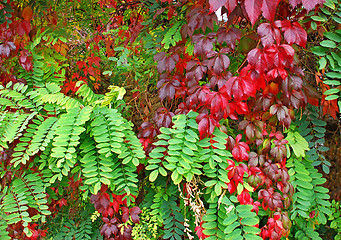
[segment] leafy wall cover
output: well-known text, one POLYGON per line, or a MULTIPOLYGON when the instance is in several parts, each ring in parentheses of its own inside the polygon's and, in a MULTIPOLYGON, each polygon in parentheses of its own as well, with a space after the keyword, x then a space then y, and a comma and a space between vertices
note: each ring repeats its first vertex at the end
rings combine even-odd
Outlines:
POLYGON ((328 150, 325 140, 327 115, 336 120, 340 110, 339 51, 340 33, 330 22, 340 23, 340 6, 337 0, 240 0, 172 0, 124 1, 107 0, 11 1, 0 1, 0 191, 0 239, 234 239, 322 239, 321 226, 332 229, 336 239, 340 239, 338 203, 330 201, 323 174, 329 174, 331 164, 323 154, 328 150), (315 30, 326 39, 316 43, 311 38, 315 30), (309 72, 304 65, 305 59, 312 59, 314 72, 309 72))

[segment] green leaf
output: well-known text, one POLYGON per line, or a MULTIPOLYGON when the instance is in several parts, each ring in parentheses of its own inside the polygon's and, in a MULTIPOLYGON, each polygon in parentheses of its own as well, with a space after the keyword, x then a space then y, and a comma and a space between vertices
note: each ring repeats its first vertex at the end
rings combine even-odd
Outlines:
POLYGON ((327 21, 327 19, 322 17, 316 16, 311 16, 311 18, 315 21, 323 22, 327 21))
POLYGON ((252 226, 258 224, 259 221, 258 218, 245 218, 241 219, 241 224, 246 225, 252 226))
POLYGON ((311 49, 313 53, 319 56, 323 56, 327 54, 326 53, 328 50, 328 48, 317 46, 313 47, 311 49))
POLYGON ((323 57, 319 60, 319 68, 320 70, 325 68, 327 63, 326 59, 327 58, 323 57))
POLYGON ((152 182, 154 182, 156 179, 158 175, 159 171, 157 168, 156 170, 152 171, 149 176, 149 180, 152 182))
POLYGON ((227 215, 229 216, 223 220, 225 221, 222 223, 226 226, 228 226, 232 224, 233 223, 238 220, 238 219, 237 215, 233 212, 231 212, 227 215))
POLYGON ((328 78, 332 78, 333 79, 334 78, 341 79, 341 73, 332 72, 328 72, 325 74, 328 78))
POLYGON ((322 40, 324 41, 320 42, 320 44, 322 47, 331 48, 336 48, 337 46, 334 41, 328 40, 322 40))

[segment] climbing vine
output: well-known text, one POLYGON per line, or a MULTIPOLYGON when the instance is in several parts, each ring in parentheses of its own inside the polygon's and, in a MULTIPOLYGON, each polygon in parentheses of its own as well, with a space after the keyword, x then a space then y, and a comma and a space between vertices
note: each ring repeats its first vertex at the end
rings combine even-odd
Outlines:
POLYGON ((320 226, 329 225, 338 231, 337 203, 329 200, 328 189, 323 185, 326 181, 319 169, 328 175, 331 164, 323 155, 328 149, 325 145, 326 122, 323 116, 329 114, 336 119, 339 113, 338 32, 329 21, 339 22, 339 3, 335 0, 292 1, 244 0, 117 1, 113 0, 83 1, 0 1, 0 198, 0 239, 272 239, 321 239, 320 226), (299 58, 311 50, 317 57, 314 81, 299 58), (322 42, 314 43, 309 34, 316 29, 325 29, 322 42))

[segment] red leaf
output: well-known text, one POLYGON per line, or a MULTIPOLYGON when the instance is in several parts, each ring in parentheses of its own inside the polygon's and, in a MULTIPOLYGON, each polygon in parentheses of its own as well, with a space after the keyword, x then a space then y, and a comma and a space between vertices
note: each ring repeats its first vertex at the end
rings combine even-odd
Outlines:
POLYGON ((129 209, 127 207, 123 207, 121 208, 122 212, 122 222, 124 222, 124 223, 128 221, 129 219, 129 209))
POLYGON ((244 1, 245 9, 250 20, 252 24, 253 25, 254 25, 258 18, 261 12, 262 4, 263 0, 246 0, 244 1))
POLYGON ((295 43, 299 45, 300 46, 305 47, 307 39, 307 34, 306 32, 301 26, 298 22, 293 22, 293 23, 288 20, 283 20, 281 21, 275 21, 277 22, 276 24, 280 26, 281 26, 282 30, 284 33, 284 37, 288 44, 292 44, 295 43))
POLYGON ((76 65, 77 65, 80 71, 82 69, 82 67, 86 68, 87 66, 85 62, 83 61, 77 61, 76 65))
POLYGON ((289 0, 289 2, 293 7, 294 9, 298 4, 302 3, 302 0, 289 0))
POLYGON ((247 58, 247 59, 251 66, 253 66, 258 73, 260 74, 264 73, 265 69, 266 71, 268 67, 268 61, 266 55, 261 49, 255 48, 248 53, 247 58))
POLYGON ((31 24, 25 20, 22 20, 18 23, 17 28, 17 33, 22 37, 25 33, 28 34, 29 34, 29 33, 31 30, 31 24))
POLYGON ((160 108, 158 108, 155 114, 153 119, 158 128, 165 127, 165 128, 169 128, 170 127, 172 122, 172 118, 174 115, 174 113, 172 112, 170 112, 164 107, 160 108))
POLYGON ((220 92, 212 92, 206 95, 206 104, 210 106, 211 112, 213 114, 223 110, 229 106, 228 103, 229 98, 227 94, 226 93, 225 86, 218 91, 220 92))
POLYGON ((192 37, 194 44, 195 42, 194 49, 194 54, 199 55, 204 55, 211 51, 213 48, 213 43, 217 42, 216 41, 216 37, 215 39, 216 33, 212 32, 206 35, 202 34, 197 34, 192 37))
POLYGON ((227 92, 230 97, 234 96, 235 101, 239 101, 248 99, 249 97, 254 95, 255 92, 254 89, 253 83, 252 83, 250 78, 246 76, 239 76, 237 77, 233 77, 228 80, 226 84, 226 88, 227 92))
POLYGON ((263 16, 270 21, 273 21, 276 11, 277 6, 279 1, 277 0, 263 0, 262 9, 263 16))
POLYGON ((236 41, 239 41, 241 38, 241 32, 239 29, 235 28, 227 28, 229 29, 224 28, 220 28, 217 32, 217 41, 220 45, 221 44, 224 42, 226 42, 233 50, 236 46, 236 41))
POLYGON ((225 5, 226 9, 227 8, 229 12, 230 13, 234 10, 237 5, 237 0, 228 0, 225 5))
POLYGON ((209 0, 210 8, 210 13, 215 12, 220 8, 229 2, 231 0, 209 0))
POLYGON ((223 54, 229 51, 228 50, 227 48, 222 48, 218 54, 216 51, 212 51, 207 54, 207 57, 211 58, 207 61, 207 64, 208 68, 212 68, 214 73, 218 75, 219 75, 229 67, 230 61, 227 55, 223 54))
POLYGON ((139 217, 138 215, 143 212, 141 210, 139 207, 134 207, 130 209, 131 218, 134 223, 139 223, 140 221, 139 222, 139 217))
POLYGON ((200 226, 196 226, 195 229, 195 231, 199 239, 202 240, 208 237, 208 236, 203 233, 204 228, 202 226, 203 222, 200 222, 200 226))
POLYGON ((200 136, 200 139, 202 139, 213 134, 214 128, 220 124, 214 119, 210 116, 205 113, 202 113, 198 115, 196 119, 198 123, 198 128, 200 136))
POLYGON ((277 43, 280 43, 281 37, 280 32, 278 28, 269 23, 261 23, 257 29, 258 35, 260 36, 262 44, 265 47, 269 47, 274 43, 275 39, 277 43))
POLYGON ((312 10, 314 9, 316 5, 320 4, 321 5, 326 1, 324 0, 302 0, 303 7, 308 11, 312 10))
POLYGON ((248 153, 250 150, 249 146, 244 142, 239 142, 241 139, 241 134, 239 134, 236 138, 236 143, 232 151, 232 154, 235 160, 239 162, 245 161, 249 159, 248 153))
POLYGON ((89 66, 93 66, 91 65, 95 64, 95 66, 100 67, 100 63, 101 59, 100 57, 97 57, 92 54, 92 56, 87 58, 89 63, 89 66))
POLYGON ((169 99, 169 100, 174 98, 176 89, 180 86, 180 82, 176 79, 172 78, 172 76, 168 76, 167 74, 162 74, 160 77, 160 79, 157 84, 157 87, 159 91, 159 96, 161 100, 164 100, 165 98, 169 99))

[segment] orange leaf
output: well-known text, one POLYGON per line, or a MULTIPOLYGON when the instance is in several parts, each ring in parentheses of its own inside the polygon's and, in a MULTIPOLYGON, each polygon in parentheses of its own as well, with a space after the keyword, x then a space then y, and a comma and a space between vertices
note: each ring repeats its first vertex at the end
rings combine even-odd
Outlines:
POLYGON ((22 12, 22 16, 24 20, 27 20, 25 21, 30 22, 31 18, 32 20, 33 13, 32 9, 28 6, 24 8, 22 12))

